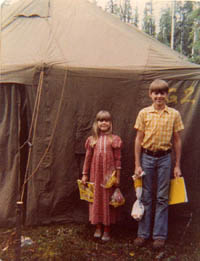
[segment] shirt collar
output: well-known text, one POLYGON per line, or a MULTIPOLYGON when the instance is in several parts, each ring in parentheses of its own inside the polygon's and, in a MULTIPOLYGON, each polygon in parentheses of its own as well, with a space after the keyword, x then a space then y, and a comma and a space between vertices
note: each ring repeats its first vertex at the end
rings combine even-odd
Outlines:
MULTIPOLYGON (((152 104, 150 107, 150 110, 148 111, 153 112, 157 112, 157 111, 152 104)), ((169 113, 169 108, 166 104, 164 108, 162 111, 164 111, 168 113, 169 113)))

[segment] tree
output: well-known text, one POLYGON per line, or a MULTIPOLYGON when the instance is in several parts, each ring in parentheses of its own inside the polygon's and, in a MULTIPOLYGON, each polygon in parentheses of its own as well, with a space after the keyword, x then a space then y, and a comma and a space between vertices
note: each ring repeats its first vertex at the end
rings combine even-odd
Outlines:
POLYGON ((120 17, 120 18, 123 22, 130 23, 133 21, 132 10, 132 8, 130 0, 126 0, 120 1, 120 5, 119 3, 118 5, 119 1, 115 0, 108 0, 107 4, 106 5, 105 11, 107 11, 111 13, 115 14, 120 17))
MULTIPOLYGON (((120 17, 121 20, 126 23, 131 23, 137 26, 138 26, 139 20, 139 15, 137 5, 133 10, 133 8, 131 4, 131 0, 107 0, 105 10, 106 11, 110 13, 114 14, 120 17)), ((94 0, 92 1, 97 1, 98 3, 98 0, 94 0)), ((89 0, 91 1, 93 0, 89 0)))
POLYGON ((148 2, 147 2, 145 6, 144 13, 143 30, 145 32, 152 36, 155 36, 155 21, 153 17, 152 5, 152 1, 148 2))
POLYGON ((134 9, 134 10, 133 14, 134 12, 133 19, 133 24, 136 26, 138 26, 139 22, 139 16, 138 9, 137 5, 134 9))
POLYGON ((167 45, 170 46, 171 36, 171 12, 170 8, 166 8, 168 9, 162 10, 162 14, 160 20, 159 27, 160 29, 157 38, 158 40, 167 45))
POLYGON ((130 23, 131 23, 133 19, 132 12, 132 7, 130 1, 131 0, 123 0, 123 2, 121 2, 120 7, 120 18, 123 22, 130 23))
POLYGON ((176 14, 177 19, 176 23, 175 34, 175 49, 181 53, 189 57, 191 56, 192 50, 192 45, 193 39, 192 35, 193 27, 193 20, 191 16, 191 14, 193 10, 193 2, 186 1, 183 5, 182 1, 177 3, 176 14))
POLYGON ((196 63, 200 64, 200 3, 195 3, 194 6, 193 13, 192 11, 191 17, 193 20, 193 28, 192 35, 193 41, 192 46, 191 61, 196 63))
MULTIPOLYGON (((200 63, 200 40, 199 36, 200 32, 200 3, 197 8, 193 8, 198 5, 188 1, 183 3, 178 1, 175 8, 175 36, 174 49, 188 57, 190 60, 196 63, 200 63)), ((160 20, 160 29, 157 38, 161 42, 170 46, 171 36, 171 28, 172 16, 171 18, 172 13, 170 8, 166 9, 167 10, 162 10, 162 14, 160 20)))
POLYGON ((106 5, 105 10, 105 11, 109 12, 113 14, 119 15, 120 14, 120 10, 116 0, 109 0, 106 5))

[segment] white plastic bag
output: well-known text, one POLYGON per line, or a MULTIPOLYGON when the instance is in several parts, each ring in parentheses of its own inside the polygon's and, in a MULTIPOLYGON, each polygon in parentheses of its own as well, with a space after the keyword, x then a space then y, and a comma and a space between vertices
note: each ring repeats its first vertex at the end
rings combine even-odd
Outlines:
POLYGON ((141 201, 137 199, 134 203, 132 208, 131 215, 136 221, 140 221, 142 219, 144 212, 144 206, 141 201))
POLYGON ((142 178, 140 178, 146 174, 143 171, 141 175, 139 178, 137 178, 134 176, 133 175, 134 184, 136 195, 137 200, 134 203, 132 208, 131 215, 136 221, 140 221, 142 218, 144 214, 144 206, 141 200, 142 192, 142 178))

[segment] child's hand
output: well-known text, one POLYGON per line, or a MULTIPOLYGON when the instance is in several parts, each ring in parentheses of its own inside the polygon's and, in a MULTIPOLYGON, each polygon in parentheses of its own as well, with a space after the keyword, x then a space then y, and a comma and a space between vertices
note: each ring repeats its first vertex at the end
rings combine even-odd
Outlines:
POLYGON ((135 173, 134 174, 135 178, 139 178, 141 175, 143 171, 141 166, 135 168, 135 173))
POLYGON ((180 167, 177 167, 177 165, 174 169, 174 177, 176 178, 181 176, 182 175, 180 167))
POLYGON ((82 182, 85 186, 86 184, 86 183, 88 180, 88 175, 84 174, 82 177, 82 182))

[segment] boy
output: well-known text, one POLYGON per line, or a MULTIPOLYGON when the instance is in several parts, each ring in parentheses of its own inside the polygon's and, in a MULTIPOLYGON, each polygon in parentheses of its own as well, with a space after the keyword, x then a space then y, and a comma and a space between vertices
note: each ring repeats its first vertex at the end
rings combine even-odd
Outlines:
POLYGON ((153 102, 152 106, 147 107, 141 110, 139 113, 134 127, 137 131, 135 142, 135 175, 140 176, 143 170, 146 174, 143 178, 143 192, 142 199, 145 209, 144 215, 138 226, 138 236, 133 243, 137 246, 143 246, 150 235, 152 215, 152 191, 153 177, 156 173, 157 185, 156 203, 155 214, 155 218, 153 228, 153 248, 158 249, 164 246, 168 231, 168 196, 170 180, 171 165, 171 149, 172 145, 171 141, 172 139, 176 157, 174 171, 174 177, 178 177, 181 176, 180 162, 181 154, 181 146, 180 131, 184 129, 180 114, 177 110, 170 108, 166 105, 169 87, 167 82, 163 80, 157 79, 151 83, 149 90, 149 95, 153 102))

